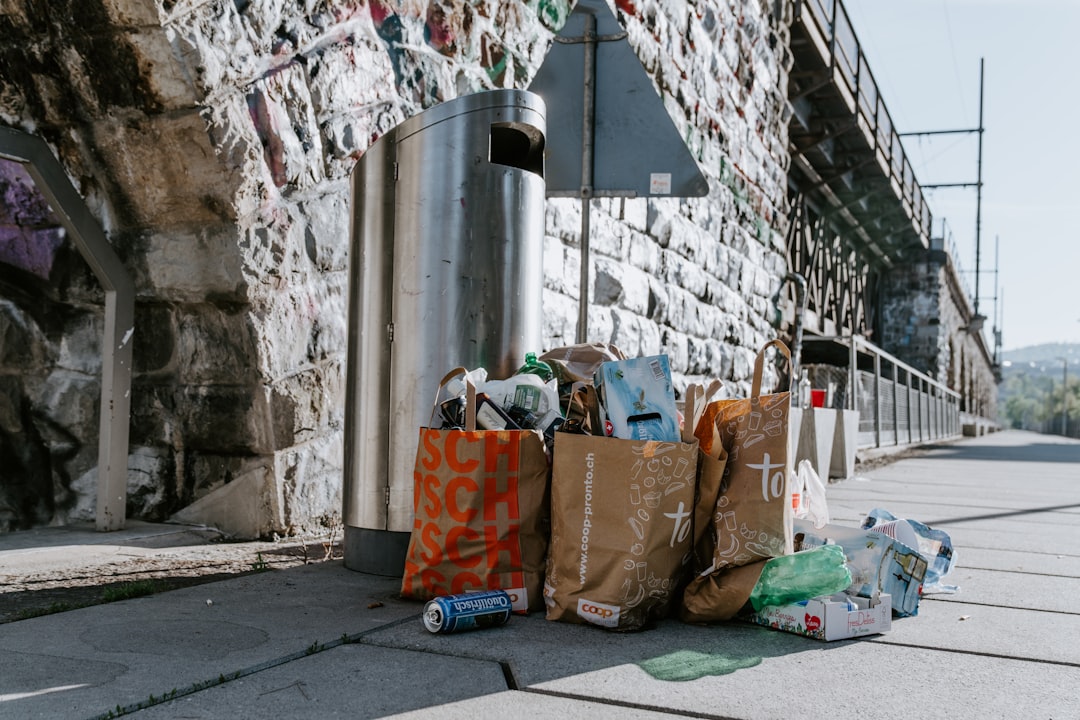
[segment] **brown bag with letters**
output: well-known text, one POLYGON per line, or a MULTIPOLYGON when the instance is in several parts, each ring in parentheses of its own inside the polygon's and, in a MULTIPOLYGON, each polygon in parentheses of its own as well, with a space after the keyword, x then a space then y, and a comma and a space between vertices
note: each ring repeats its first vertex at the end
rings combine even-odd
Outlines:
POLYGON ((636 630, 665 615, 678 590, 692 546, 692 517, 695 493, 698 446, 691 433, 684 431, 683 442, 643 441, 557 432, 552 471, 552 534, 544 589, 548 620, 593 624, 620 631, 636 630))
POLYGON ((771 345, 790 362, 790 355, 784 343, 773 339, 763 347, 756 358, 751 398, 717 401, 704 414, 714 416, 717 430, 728 455, 722 484, 713 501, 704 495, 699 499, 698 513, 702 512, 702 505, 712 508, 712 532, 706 532, 696 546, 694 576, 684 590, 679 615, 692 623, 727 619, 735 615, 748 599, 765 560, 793 552, 792 531, 793 515, 789 482, 790 470, 788 428, 789 392, 761 395, 761 386, 766 351, 771 345))
MULTIPOLYGON (((475 430, 475 387, 467 380, 466 429, 421 428, 415 466, 414 524, 407 553, 401 589, 402 597, 427 600, 436 596, 501 588, 509 593, 515 613, 543 608, 542 590, 548 535, 548 490, 549 466, 542 436, 534 430, 475 430)), ((440 390, 453 376, 466 373, 459 367, 441 380, 440 390)))

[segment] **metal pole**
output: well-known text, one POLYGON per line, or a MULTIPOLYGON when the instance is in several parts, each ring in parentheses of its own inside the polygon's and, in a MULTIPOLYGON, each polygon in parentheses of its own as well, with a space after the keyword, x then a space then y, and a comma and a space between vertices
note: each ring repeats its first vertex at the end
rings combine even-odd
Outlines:
POLYGON ((892 362, 892 383, 893 405, 893 415, 894 445, 900 445, 899 415, 898 400, 898 379, 899 377, 897 365, 892 362))
POLYGON ((881 384, 881 357, 875 352, 873 361, 874 369, 874 395, 875 393, 874 408, 875 438, 875 447, 880 448, 882 445, 881 439, 882 431, 882 420, 881 405, 882 401, 881 384))
POLYGON ((857 393, 858 382, 857 375, 857 346, 855 336, 851 336, 850 340, 849 373, 850 388, 849 399, 849 405, 852 410, 858 411, 859 407, 857 393))
POLYGON ((589 14, 585 17, 584 40, 584 77, 582 150, 581 219, 581 241, 579 311, 576 342, 581 343, 587 342, 590 264, 590 216, 593 187, 595 93, 596 15, 589 14))
POLYGON ((1063 398, 1062 421, 1062 436, 1068 436, 1068 411, 1067 404, 1068 398, 1067 373, 1068 359, 1063 357, 1063 398))
POLYGON ((130 424, 130 403, 133 348, 135 286, 98 222, 72 184, 64 169, 43 139, 10 128, 0 127, 0 157, 24 164, 29 175, 71 237, 79 253, 88 264, 105 291, 104 330, 102 341, 102 373, 99 418, 97 498, 95 516, 96 530, 113 531, 125 528, 130 424))
POLYGON ((913 422, 914 414, 912 410, 912 377, 911 370, 907 369, 907 379, 906 383, 907 387, 907 412, 908 416, 907 429, 908 443, 912 443, 914 440, 913 422))
POLYGON ((918 378, 918 421, 919 441, 922 442, 928 439, 928 435, 924 421, 924 413, 926 406, 927 386, 926 379, 918 378))
POLYGON ((1001 348, 1000 339, 1000 326, 998 322, 999 304, 999 236, 995 235, 995 249, 994 280, 994 315, 993 334, 994 338, 993 365, 1000 365, 1000 352, 1001 348))
POLYGON ((982 172, 983 138, 984 131, 983 120, 984 59, 980 59, 980 87, 979 110, 978 143, 977 192, 977 199, 975 235, 976 252, 975 263, 975 283, 974 314, 978 317, 979 311, 980 254, 981 218, 982 172))

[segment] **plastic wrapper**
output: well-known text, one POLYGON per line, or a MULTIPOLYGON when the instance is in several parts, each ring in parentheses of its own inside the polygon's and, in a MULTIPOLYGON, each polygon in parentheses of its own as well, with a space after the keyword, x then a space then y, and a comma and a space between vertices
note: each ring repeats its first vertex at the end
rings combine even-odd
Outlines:
POLYGON ((916 549, 927 562, 927 570, 923 585, 923 594, 945 594, 959 592, 959 586, 944 583, 943 579, 950 571, 955 561, 955 555, 950 536, 944 531, 932 528, 918 521, 899 518, 885 509, 875 508, 869 512, 862 525, 866 529, 880 530, 891 523, 899 522, 908 524, 916 539, 916 549))

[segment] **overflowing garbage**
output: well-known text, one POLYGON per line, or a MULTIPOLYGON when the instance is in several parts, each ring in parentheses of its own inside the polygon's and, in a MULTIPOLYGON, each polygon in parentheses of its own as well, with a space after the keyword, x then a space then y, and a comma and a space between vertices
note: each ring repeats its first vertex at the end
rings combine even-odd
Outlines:
POLYGON ((771 340, 757 354, 751 392, 746 398, 722 397, 722 384, 690 385, 677 403, 667 355, 628 358, 612 344, 579 344, 528 356, 510 378, 491 379, 484 369, 453 368, 439 383, 429 425, 420 429, 415 469, 414 522, 402 580, 403 597, 426 601, 424 623, 434 633, 501 625, 511 613, 544 612, 547 620, 594 625, 616 631, 640 630, 670 615, 691 623, 746 621, 827 641, 889 631, 893 617, 916 616, 923 592, 955 592, 943 582, 955 559, 948 534, 875 507, 858 528, 830 523, 824 483, 807 460, 796 463, 790 407, 813 403, 803 381, 795 390, 764 391, 765 363, 791 360, 785 344, 771 340))

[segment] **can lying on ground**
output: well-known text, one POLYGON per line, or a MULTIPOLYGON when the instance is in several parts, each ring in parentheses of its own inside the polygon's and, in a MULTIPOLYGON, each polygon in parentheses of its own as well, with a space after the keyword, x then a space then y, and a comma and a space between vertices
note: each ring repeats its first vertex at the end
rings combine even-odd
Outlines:
POLYGON ((504 624, 508 621, 511 611, 511 600, 509 594, 501 590, 487 591, 437 597, 425 604, 423 615, 423 623, 431 633, 449 633, 493 627, 504 624))

